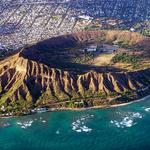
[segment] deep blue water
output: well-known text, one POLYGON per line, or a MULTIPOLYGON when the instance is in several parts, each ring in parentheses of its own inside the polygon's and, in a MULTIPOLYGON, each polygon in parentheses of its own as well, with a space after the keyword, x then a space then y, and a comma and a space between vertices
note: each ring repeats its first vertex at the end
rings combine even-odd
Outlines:
POLYGON ((150 150, 150 97, 145 99, 145 100, 138 102, 125 106, 108 109, 102 109, 82 111, 68 111, 50 112, 28 116, 20 117, 5 119, 0 119, 0 150, 150 150))

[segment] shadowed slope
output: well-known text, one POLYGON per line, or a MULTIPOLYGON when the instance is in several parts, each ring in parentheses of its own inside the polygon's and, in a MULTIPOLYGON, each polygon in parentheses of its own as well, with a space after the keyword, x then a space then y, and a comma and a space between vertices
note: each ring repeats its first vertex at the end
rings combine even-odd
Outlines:
POLYGON ((109 31, 108 32, 104 31, 98 32, 95 31, 91 32, 84 32, 67 36, 55 38, 50 39, 37 44, 31 47, 26 48, 19 53, 6 59, 0 63, 0 104, 2 105, 5 103, 9 104, 10 102, 17 101, 26 101, 27 103, 31 103, 40 102, 44 104, 53 104, 64 100, 79 99, 91 97, 100 97, 102 93, 106 95, 110 95, 112 93, 121 93, 128 90, 135 91, 145 87, 149 86, 150 78, 150 69, 141 70, 132 72, 118 71, 109 72, 98 71, 87 70, 86 73, 79 74, 78 72, 66 71, 63 69, 51 67, 55 64, 51 64, 51 60, 49 63, 45 62, 43 58, 48 58, 53 57, 49 51, 53 51, 53 49, 61 51, 65 48, 76 46, 77 43, 83 43, 90 39, 95 40, 98 36, 102 39, 107 41, 117 39, 124 39, 129 40, 131 37, 131 45, 139 44, 143 39, 144 41, 144 37, 129 32, 125 32, 109 31))

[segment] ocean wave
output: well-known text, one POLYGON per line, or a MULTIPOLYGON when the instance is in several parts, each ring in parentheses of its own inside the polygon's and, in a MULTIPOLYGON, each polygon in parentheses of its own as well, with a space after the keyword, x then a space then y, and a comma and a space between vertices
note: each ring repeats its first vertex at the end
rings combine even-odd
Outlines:
POLYGON ((22 121, 24 120, 20 121, 17 121, 16 124, 22 128, 25 129, 29 127, 31 127, 34 122, 41 123, 46 123, 47 121, 41 117, 32 119, 25 121, 27 120, 22 121))
POLYGON ((40 116, 39 122, 46 123, 48 121, 45 120, 41 117, 40 116))
POLYGON ((145 108, 146 113, 147 112, 150 112, 150 108, 145 108))
POLYGON ((46 123, 46 120, 43 120, 40 122, 45 123, 46 123))
POLYGON ((25 129, 31 126, 33 122, 33 120, 29 120, 31 121, 22 121, 24 122, 18 121, 17 124, 18 125, 22 128, 25 129))
POLYGON ((132 126, 137 124, 137 122, 135 122, 135 119, 139 119, 143 118, 143 115, 138 112, 129 112, 124 116, 125 115, 121 115, 121 119, 122 117, 121 121, 115 120, 111 120, 110 123, 113 124, 119 128, 127 128, 132 127, 132 126))
POLYGON ((6 128, 4 127, 9 127, 11 124, 7 122, 0 122, 0 127, 6 128))
POLYGON ((95 116, 91 115, 85 115, 83 116, 82 116, 74 122, 72 124, 72 130, 73 130, 79 133, 82 132, 90 132, 93 130, 85 125, 87 123, 88 119, 92 118, 93 117, 95 116))
POLYGON ((56 134, 60 134, 60 131, 58 130, 57 129, 56 134))

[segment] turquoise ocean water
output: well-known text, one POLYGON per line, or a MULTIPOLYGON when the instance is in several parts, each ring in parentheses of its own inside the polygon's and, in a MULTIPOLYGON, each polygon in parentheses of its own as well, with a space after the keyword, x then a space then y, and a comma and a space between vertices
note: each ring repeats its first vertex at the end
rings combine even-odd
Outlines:
POLYGON ((103 109, 80 111, 68 111, 50 112, 28 116, 19 117, 6 119, 0 119, 0 150, 150 150, 150 97, 146 97, 145 100, 128 105, 109 109, 103 109))

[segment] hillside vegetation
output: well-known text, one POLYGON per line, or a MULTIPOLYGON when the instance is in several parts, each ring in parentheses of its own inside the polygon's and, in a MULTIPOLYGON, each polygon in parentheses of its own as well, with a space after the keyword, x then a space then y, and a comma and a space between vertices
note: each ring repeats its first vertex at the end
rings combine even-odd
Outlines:
MULTIPOLYGON (((114 101, 114 98, 119 96, 128 97, 136 97, 136 92, 150 85, 150 71, 149 67, 141 70, 137 69, 130 71, 117 68, 117 69, 112 66, 101 66, 95 70, 87 65, 73 64, 73 66, 78 65, 75 69, 68 68, 66 65, 72 66, 72 62, 68 61, 72 54, 66 55, 66 51, 71 48, 77 47, 79 45, 83 45, 89 42, 93 42, 112 43, 118 41, 122 41, 122 43, 128 43, 128 48, 136 49, 136 51, 140 51, 136 57, 143 56, 148 52, 150 43, 148 39, 139 34, 125 31, 92 31, 88 32, 82 32, 70 35, 63 36, 46 40, 24 49, 18 53, 0 62, 0 106, 5 106, 7 111, 12 111, 17 112, 29 111, 31 108, 44 106, 55 107, 73 107, 76 102, 83 102, 85 107, 95 105, 110 105, 116 103, 120 103, 121 101, 114 101), (60 51, 59 60, 56 56, 60 51), (66 62, 64 56, 66 56, 67 61, 66 62), (79 70, 76 69, 80 66, 79 70)), ((114 56, 114 63, 119 61, 127 63, 135 63, 139 61, 125 53, 114 56)), ((142 61, 146 61, 145 57, 142 61)), ((124 102, 123 98, 122 102, 124 102)))

